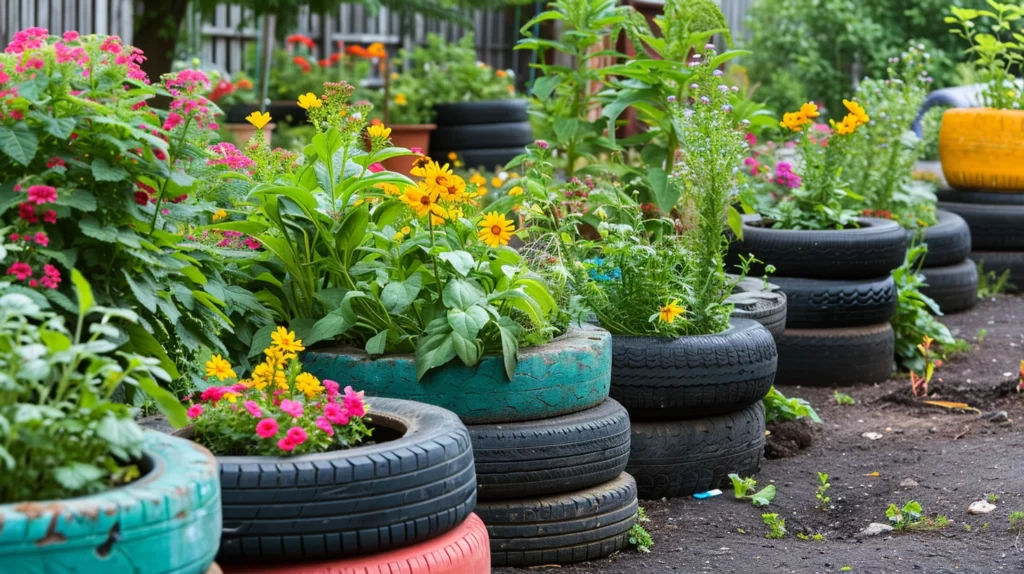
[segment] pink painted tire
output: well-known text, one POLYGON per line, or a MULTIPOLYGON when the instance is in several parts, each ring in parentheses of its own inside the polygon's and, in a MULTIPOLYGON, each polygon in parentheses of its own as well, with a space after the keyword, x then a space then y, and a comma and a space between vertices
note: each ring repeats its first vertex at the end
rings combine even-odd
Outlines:
POLYGON ((261 567, 252 564, 222 565, 225 574, 434 574, 489 574, 491 570, 489 540, 486 528, 478 516, 471 513, 459 526, 443 535, 425 542, 380 554, 344 560, 328 561, 261 567))

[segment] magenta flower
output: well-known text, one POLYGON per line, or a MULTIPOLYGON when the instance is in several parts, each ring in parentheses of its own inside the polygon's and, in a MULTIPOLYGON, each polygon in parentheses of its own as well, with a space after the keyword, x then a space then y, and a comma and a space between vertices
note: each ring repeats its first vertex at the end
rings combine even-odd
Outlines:
POLYGON ((42 232, 38 232, 34 235, 33 240, 34 242, 43 247, 48 246, 49 239, 46 233, 42 232))
POLYGON ((43 185, 33 185, 28 190, 28 198, 29 202, 39 205, 47 203, 52 203, 56 201, 57 197, 57 193, 54 187, 43 185))
POLYGON ((343 405, 346 410, 346 414, 350 417, 362 417, 365 413, 365 406, 363 402, 364 391, 356 393, 351 386, 346 386, 344 390, 345 394, 343 401, 343 405))
POLYGON ((277 421, 272 418, 267 418, 260 421, 259 422, 256 427, 256 433, 260 438, 265 439, 273 437, 277 433, 279 429, 277 421))
POLYGON ((294 426, 289 429, 287 433, 286 438, 294 444, 297 445, 301 444, 307 440, 308 436, 305 430, 298 426, 294 426))
POLYGON ((262 411, 257 403, 253 401, 245 401, 244 405, 246 409, 253 417, 258 418, 262 416, 262 411))
POLYGON ((280 439, 277 444, 280 449, 287 452, 291 451, 295 448, 296 444, 289 440, 288 437, 283 437, 285 438, 280 439))
POLYGON ((330 397, 336 396, 339 392, 340 387, 338 383, 332 380, 324 379, 322 383, 326 390, 326 394, 330 397))
POLYGON ((281 403, 279 408, 284 412, 294 418, 300 418, 303 414, 303 405, 297 401, 293 401, 289 399, 284 399, 281 403))
POLYGON ((204 409, 202 405, 192 405, 188 410, 186 414, 188 418, 193 419, 197 418, 202 414, 204 409))
POLYGON ((317 418, 316 423, 318 428, 329 436, 334 436, 334 431, 333 427, 329 421, 323 416, 317 418))
POLYGON ((349 415, 340 407, 336 404, 330 403, 324 406, 324 416, 331 422, 340 426, 346 426, 349 422, 349 415))
POLYGON ((14 262, 7 270, 6 275, 14 275, 19 280, 24 280, 32 276, 32 270, 29 264, 22 262, 14 262))

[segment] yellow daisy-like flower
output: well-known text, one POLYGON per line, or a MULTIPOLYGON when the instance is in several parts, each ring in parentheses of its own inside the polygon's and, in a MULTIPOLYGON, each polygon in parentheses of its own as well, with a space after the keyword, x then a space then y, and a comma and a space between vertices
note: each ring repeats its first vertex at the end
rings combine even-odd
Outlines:
POLYGON ((279 367, 283 368, 287 366, 287 363, 297 357, 296 353, 290 352, 278 347, 272 346, 264 350, 264 352, 267 357, 267 363, 274 367, 279 367))
POLYGON ((222 398, 227 400, 231 403, 236 403, 237 397, 240 396, 236 393, 230 392, 223 394, 222 398))
POLYGON ((469 183, 473 184, 477 186, 482 186, 486 185, 487 181, 485 177, 479 173, 473 173, 469 179, 469 183))
POLYGON ((679 305, 678 299, 673 299, 671 302, 660 308, 658 317, 660 321, 670 324, 674 322, 676 318, 685 314, 685 308, 679 305))
POLYGON ((465 200, 466 188, 466 183, 464 179, 456 174, 448 178, 450 182, 449 186, 444 188, 438 187, 439 197, 446 202, 457 202, 465 200))
POLYGON ((855 115, 851 113, 846 115, 841 122, 838 123, 833 120, 830 120, 830 124, 837 134, 838 135, 846 135, 854 133, 860 124, 855 115))
POLYGON ((820 116, 820 113, 816 104, 812 102, 809 102, 802 105, 799 111, 805 118, 815 118, 820 116))
POLYGON ((498 177, 493 177, 491 180, 491 186, 494 187, 500 187, 503 185, 503 181, 498 177))
POLYGON ((430 213, 444 218, 445 211, 437 203, 439 193, 436 187, 429 186, 424 182, 420 182, 416 187, 408 186, 403 193, 400 200, 416 213, 417 217, 423 217, 430 213))
POLYGON ((413 165, 410 171, 410 174, 416 177, 423 177, 427 174, 426 170, 432 161, 427 155, 421 155, 414 160, 413 165))
POLYGON ((371 125, 367 128, 367 132, 370 137, 374 139, 379 139, 383 140, 388 138, 390 136, 392 129, 386 127, 382 124, 374 124, 376 125, 371 125))
POLYGON ((400 196, 401 192, 397 185, 386 182, 375 184, 375 187, 383 191, 386 195, 393 196, 400 196))
POLYGON ((478 238, 490 247, 495 247, 507 245, 510 239, 514 227, 513 222, 496 212, 492 211, 485 214, 478 226, 481 228, 478 232, 478 238))
POLYGON ((394 103, 400 106, 405 106, 408 102, 406 97, 404 93, 398 93, 394 99, 394 103))
POLYGON ((797 112, 784 113, 783 119, 780 123, 780 126, 789 129, 794 132, 798 132, 802 131, 804 125, 805 125, 811 121, 799 111, 797 112))
POLYGON ((844 99, 843 104, 855 118, 859 125, 867 124, 871 119, 863 107, 857 102, 844 99))
POLYGON ((207 377, 217 377, 219 381, 223 382, 227 378, 237 378, 236 374, 233 370, 229 362, 219 354, 212 356, 210 360, 205 364, 207 377))
POLYGON ((221 220, 227 218, 228 215, 226 211, 222 209, 219 209, 213 214, 212 219, 215 223, 216 222, 221 220))
POLYGON ((424 166, 422 177, 425 183, 432 188, 438 188, 438 192, 445 190, 455 185, 457 176, 451 171, 448 163, 442 165, 435 161, 431 161, 424 166))
POLYGON ((511 196, 518 196, 523 194, 523 188, 520 186, 514 186, 513 188, 508 191, 508 195, 511 196))
POLYGON ((268 386, 274 377, 274 367, 265 362, 256 366, 253 370, 251 379, 254 388, 261 390, 268 386))
POLYGON ((246 117, 247 121, 258 129, 262 130, 270 121, 271 119, 269 112, 264 112, 254 111, 246 117))
POLYGON ((314 93, 310 92, 299 96, 297 102, 300 107, 307 110, 311 108, 318 108, 322 106, 322 101, 314 93))
POLYGON ((301 340, 296 339, 295 333, 284 328, 286 327, 278 326, 275 332, 271 334, 272 345, 287 353, 296 353, 305 350, 301 340))
POLYGON ((324 388, 316 377, 308 373, 304 372, 298 375, 295 380, 296 389, 306 395, 306 397, 311 399, 324 391, 324 388))

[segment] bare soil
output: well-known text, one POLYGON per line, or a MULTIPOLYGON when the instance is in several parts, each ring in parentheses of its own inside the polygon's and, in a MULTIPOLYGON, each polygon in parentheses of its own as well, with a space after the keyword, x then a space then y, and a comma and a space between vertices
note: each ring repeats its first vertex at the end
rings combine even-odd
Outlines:
MULTIPOLYGON (((775 458, 766 461, 756 477, 760 485, 776 484, 778 495, 766 510, 735 499, 731 490, 709 500, 681 499, 642 501, 650 520, 646 525, 656 543, 649 555, 627 550, 605 560, 551 569, 564 574, 599 573, 821 573, 838 572, 905 573, 973 573, 1024 572, 1024 540, 1009 529, 1009 514, 1024 509, 1024 395, 1015 391, 1020 364, 1024 356, 1024 297, 1000 296, 981 302, 972 312, 942 318, 956 336, 975 343, 972 352, 946 362, 936 373, 929 400, 964 402, 990 415, 1006 410, 1006 419, 988 420, 978 412, 929 406, 911 395, 908 378, 898 377, 879 385, 859 385, 842 389, 858 402, 852 406, 836 405, 832 388, 778 387, 787 396, 800 396, 810 401, 824 421, 821 425, 797 424, 775 425, 767 453, 775 458), (950 520, 946 528, 918 529, 861 539, 854 536, 872 522, 886 523, 885 511, 891 502, 901 506, 912 499, 920 502, 928 518, 942 514, 950 520), (767 540, 761 512, 777 513, 786 520, 787 535, 781 540, 767 540), (816 508, 817 472, 830 474, 832 507, 826 511, 816 508), (968 515, 967 506, 989 494, 997 495, 996 510, 986 515, 968 515), (796 533, 823 535, 823 541, 797 539, 796 533), (861 436, 867 431, 883 435, 876 441, 861 436), (982 342, 977 344, 978 329, 988 330, 982 342)), ((494 572, 509 574, 520 570, 503 567, 494 572)))

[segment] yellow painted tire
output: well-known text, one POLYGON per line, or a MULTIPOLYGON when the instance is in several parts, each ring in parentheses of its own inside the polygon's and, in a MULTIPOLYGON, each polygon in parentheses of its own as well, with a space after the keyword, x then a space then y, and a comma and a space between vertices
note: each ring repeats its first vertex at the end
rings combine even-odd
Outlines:
POLYGON ((1024 111, 983 108, 960 108, 947 110, 943 115, 939 138, 939 149, 944 175, 950 187, 960 190, 994 191, 1012 193, 1024 193, 1024 111))

